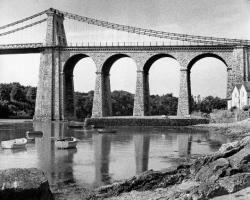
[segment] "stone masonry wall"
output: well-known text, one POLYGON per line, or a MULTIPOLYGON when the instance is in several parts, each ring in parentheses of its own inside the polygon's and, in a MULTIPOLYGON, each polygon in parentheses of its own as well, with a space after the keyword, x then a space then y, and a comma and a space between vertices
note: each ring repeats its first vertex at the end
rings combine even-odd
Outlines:
MULTIPOLYGON (((148 59, 155 55, 160 54, 170 55, 176 59, 180 63, 181 67, 180 94, 178 108, 178 114, 181 116, 189 115, 190 111, 191 88, 190 83, 190 75, 184 71, 187 70, 192 60, 201 55, 208 53, 215 57, 218 57, 226 63, 228 72, 228 86, 227 90, 229 91, 236 82, 242 81, 244 74, 243 70, 244 66, 243 57, 243 52, 242 48, 232 48, 218 49, 213 47, 205 49, 202 48, 177 50, 173 49, 164 49, 164 46, 162 51, 161 48, 149 50, 145 49, 138 51, 134 50, 133 48, 128 50, 119 48, 119 50, 111 51, 107 49, 103 51, 97 49, 96 51, 81 50, 74 53, 83 53, 92 58, 97 65, 97 72, 102 74, 102 68, 105 61, 110 57, 116 54, 123 53, 135 60, 137 67, 137 76, 134 107, 134 116, 142 116, 150 114, 149 107, 149 88, 148 77, 144 75, 144 70, 143 68, 148 59)), ((110 116, 111 114, 108 102, 109 102, 107 94, 111 83, 102 75, 97 75, 96 84, 94 102, 92 116, 95 117, 110 116)))
MULTIPOLYGON (((62 91, 63 83, 61 79, 62 64, 61 63, 61 53, 59 49, 52 48, 48 48, 41 53, 39 75, 39 79, 37 91, 36 104, 35 111, 34 120, 62 120, 62 91)), ((62 14, 55 13, 52 9, 47 12, 47 26, 45 42, 45 46, 66 46, 67 44, 63 23, 64 18, 62 14)))

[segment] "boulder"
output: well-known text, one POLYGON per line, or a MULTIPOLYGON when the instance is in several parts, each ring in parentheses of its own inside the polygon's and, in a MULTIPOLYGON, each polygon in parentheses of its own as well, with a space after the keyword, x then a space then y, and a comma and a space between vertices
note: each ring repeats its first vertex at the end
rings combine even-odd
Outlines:
POLYGON ((220 159, 214 161, 206 166, 202 167, 197 173, 195 177, 196 180, 198 181, 209 182, 213 182, 217 180, 226 170, 226 169, 229 165, 229 164, 228 160, 224 158, 220 158, 220 159))
POLYGON ((235 154, 230 157, 229 158, 230 165, 235 168, 239 168, 242 164, 250 162, 250 150, 246 148, 243 149, 239 151, 239 152, 235 154))
POLYGON ((0 173, 0 199, 3 200, 53 200, 54 198, 50 189, 48 181, 45 176, 43 172, 35 168, 22 169, 18 168, 12 168, 14 169, 1 170, 0 173))

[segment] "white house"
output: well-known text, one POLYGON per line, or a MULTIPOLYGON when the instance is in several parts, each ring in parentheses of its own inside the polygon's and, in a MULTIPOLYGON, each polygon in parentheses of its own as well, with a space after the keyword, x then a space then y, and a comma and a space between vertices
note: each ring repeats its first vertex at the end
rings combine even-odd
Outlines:
POLYGON ((245 105, 250 105, 250 82, 244 82, 241 87, 240 90, 240 106, 238 106, 242 109, 245 105))
POLYGON ((239 92, 241 85, 242 84, 236 84, 233 89, 231 94, 228 100, 228 109, 229 109, 233 107, 238 107, 239 109, 240 103, 240 98, 239 100, 240 96, 240 90, 239 92))
POLYGON ((246 105, 250 105, 250 82, 244 82, 241 84, 236 84, 233 89, 230 98, 228 100, 228 109, 233 108, 231 107, 236 107, 241 109, 246 105))

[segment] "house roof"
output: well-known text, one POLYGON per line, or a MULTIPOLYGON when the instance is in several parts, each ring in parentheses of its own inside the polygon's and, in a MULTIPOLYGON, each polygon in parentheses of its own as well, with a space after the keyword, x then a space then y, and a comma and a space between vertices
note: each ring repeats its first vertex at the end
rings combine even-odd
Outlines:
POLYGON ((247 93, 248 99, 250 96, 250 82, 243 82, 242 85, 242 87, 243 85, 247 93))
POLYGON ((243 84, 247 92, 250 92, 250 82, 243 82, 242 86, 243 84))
POLYGON ((250 82, 244 82, 240 84, 235 84, 232 90, 230 95, 227 99, 229 100, 232 99, 232 93, 235 88, 235 86, 238 90, 239 91, 244 84, 244 88, 245 87, 247 94, 248 98, 250 98, 250 82))
POLYGON ((232 98, 232 94, 236 86, 237 90, 238 88, 238 93, 240 89, 242 85, 243 84, 235 84, 232 89, 230 94, 229 98, 232 98))

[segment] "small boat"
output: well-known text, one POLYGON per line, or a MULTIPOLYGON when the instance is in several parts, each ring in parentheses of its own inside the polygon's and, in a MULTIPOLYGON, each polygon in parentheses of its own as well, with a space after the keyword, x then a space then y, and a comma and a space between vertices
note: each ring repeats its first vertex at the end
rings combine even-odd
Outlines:
POLYGON ((1 141, 1 147, 4 149, 18 149, 25 148, 27 143, 27 139, 25 138, 19 138, 21 139, 17 139, 5 141, 1 141))
POLYGON ((71 124, 73 125, 68 125, 68 128, 70 128, 74 129, 75 127, 75 129, 79 128, 83 128, 84 126, 83 125, 79 125, 75 124, 76 125, 71 124))
POLYGON ((39 138, 43 137, 43 132, 41 131, 27 131, 26 133, 26 137, 29 138, 34 138, 39 137, 39 138))
POLYGON ((76 147, 78 140, 76 138, 72 137, 66 137, 68 138, 59 139, 55 141, 55 144, 56 148, 61 149, 69 149, 76 148, 76 147))
POLYGON ((103 128, 101 129, 97 129, 98 133, 115 133, 118 131, 115 129, 109 129, 103 128))

